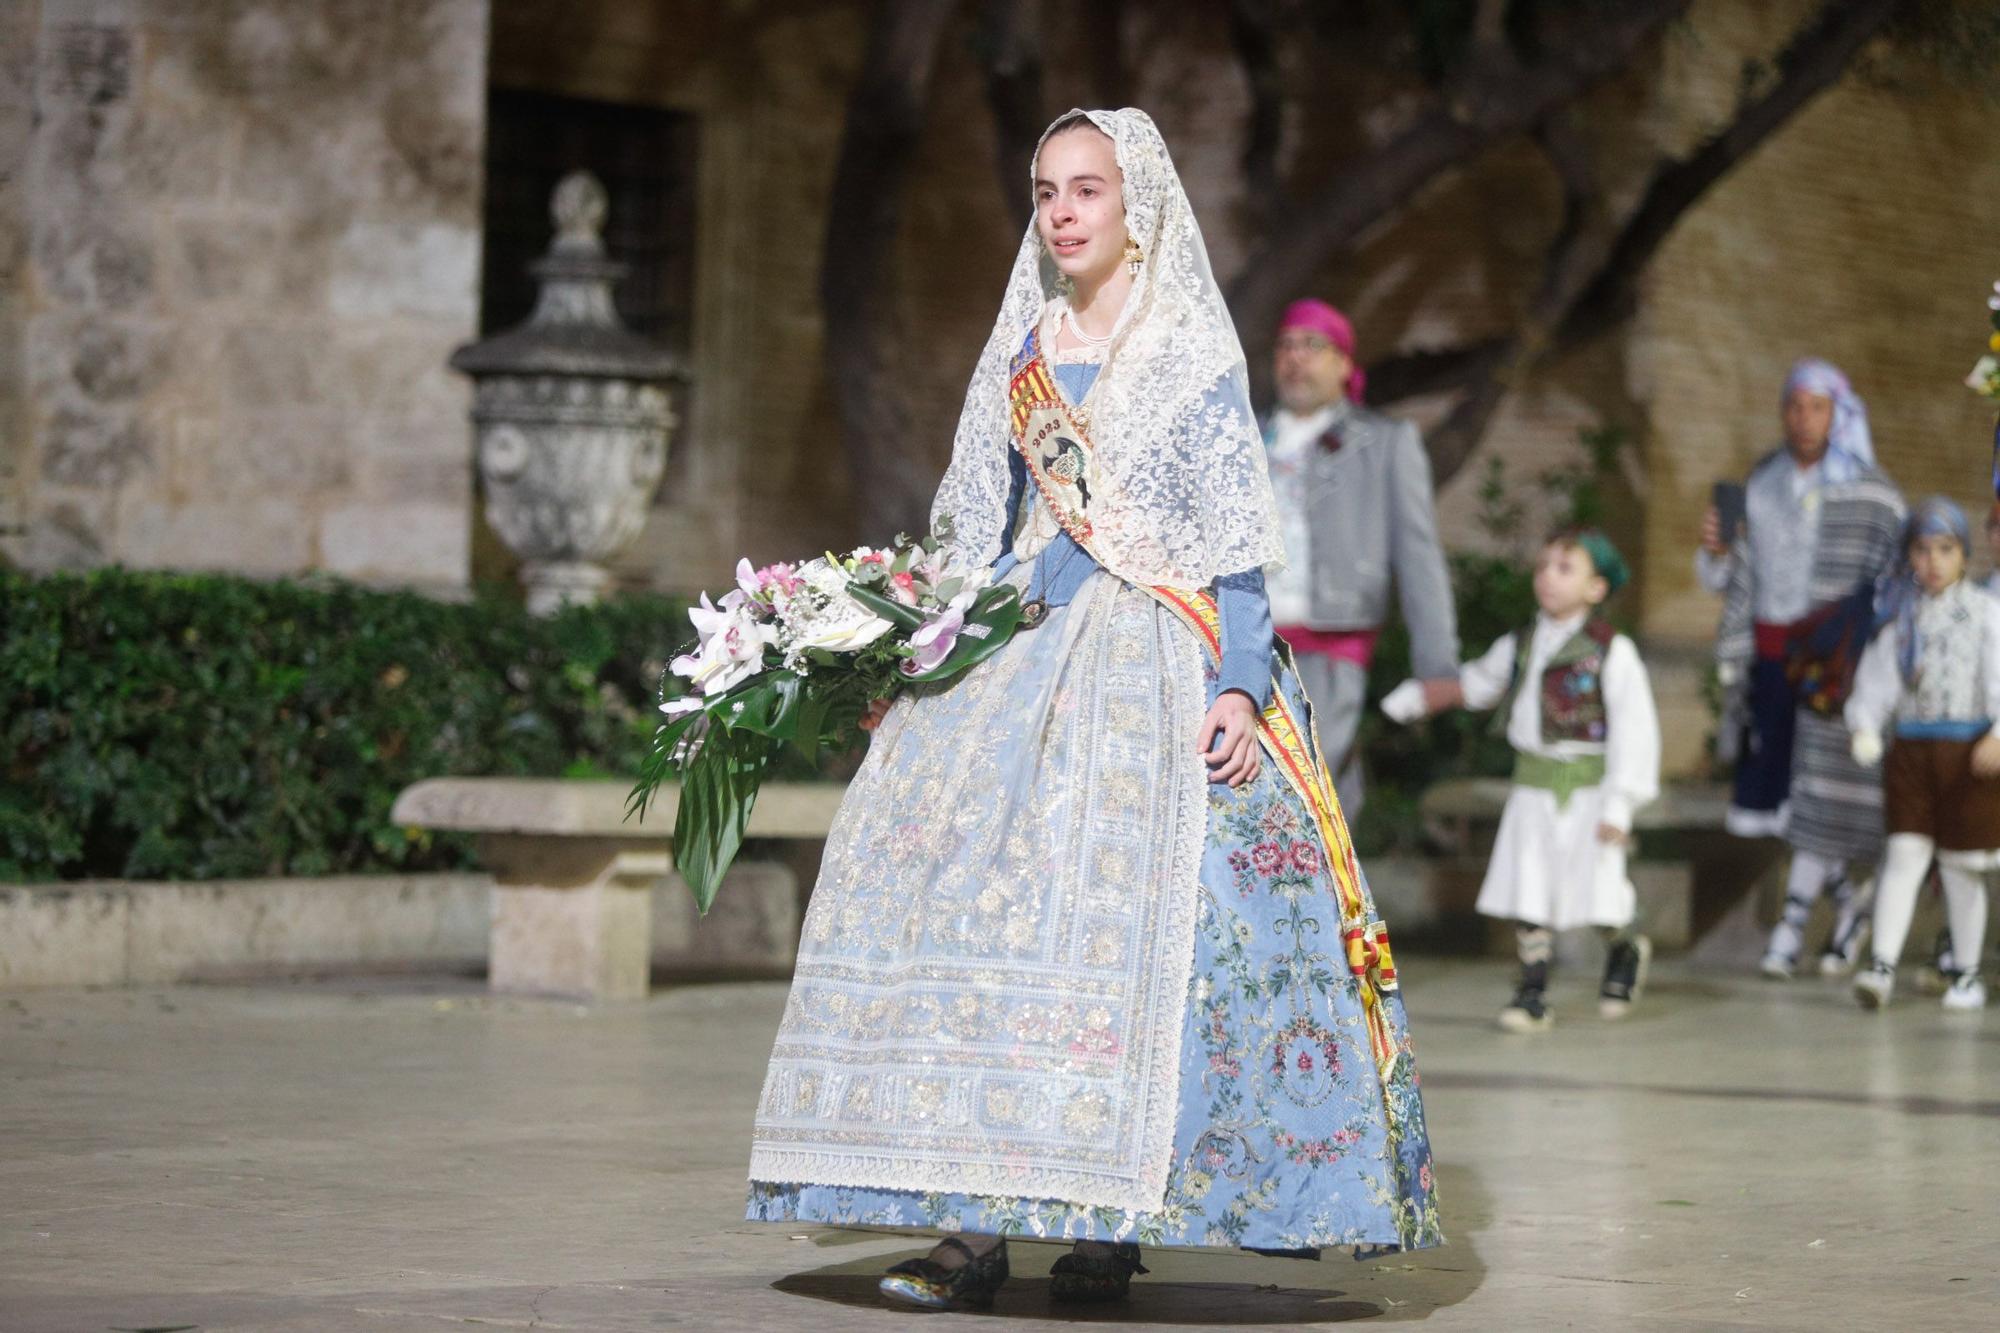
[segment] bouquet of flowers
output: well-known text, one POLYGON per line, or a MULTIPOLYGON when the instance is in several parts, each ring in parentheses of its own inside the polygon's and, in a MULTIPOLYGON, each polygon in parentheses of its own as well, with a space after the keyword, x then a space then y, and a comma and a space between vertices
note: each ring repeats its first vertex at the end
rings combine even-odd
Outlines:
POLYGON ((704 914, 738 849, 758 791, 773 761, 790 745, 811 764, 824 749, 845 749, 859 742, 862 718, 871 703, 909 687, 943 683, 1000 650, 1022 624, 1017 590, 991 582, 988 570, 972 566, 951 543, 948 525, 917 543, 899 535, 894 546, 754 569, 746 558, 737 567, 737 588, 713 604, 705 593, 689 614, 699 638, 690 651, 674 659, 662 684, 662 723, 628 802, 628 817, 642 816, 660 784, 677 775, 681 783, 674 842, 676 865, 704 914), (673 676, 686 679, 688 693, 670 692, 673 676))
POLYGON ((1996 282, 1986 302, 1993 332, 1989 335, 1986 354, 1982 355, 1965 381, 1968 387, 1989 401, 2000 404, 2000 282, 1996 282))

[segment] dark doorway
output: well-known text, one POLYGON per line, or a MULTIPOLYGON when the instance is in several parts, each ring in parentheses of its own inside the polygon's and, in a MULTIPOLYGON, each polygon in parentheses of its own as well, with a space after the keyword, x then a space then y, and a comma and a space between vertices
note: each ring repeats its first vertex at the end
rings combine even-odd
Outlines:
POLYGON ((632 329, 685 354, 688 348, 693 283, 696 146, 694 117, 684 113, 529 91, 489 89, 481 303, 482 337, 522 321, 532 311, 537 287, 526 268, 546 252, 552 233, 548 202, 558 181, 572 169, 589 169, 604 183, 610 198, 605 240, 611 256, 631 266, 616 295, 619 312, 632 329))

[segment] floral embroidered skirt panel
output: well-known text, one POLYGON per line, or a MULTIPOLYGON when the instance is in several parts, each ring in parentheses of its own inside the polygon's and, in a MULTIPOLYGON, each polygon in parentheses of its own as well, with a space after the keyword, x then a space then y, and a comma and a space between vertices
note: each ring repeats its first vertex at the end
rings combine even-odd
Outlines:
MULTIPOLYGON (((1348 1246, 1417 1248, 1441 1242, 1418 1080, 1399 997, 1380 997, 1395 1059, 1385 1076, 1371 1047, 1362 990, 1343 956, 1339 902, 1310 809, 1269 761, 1241 788, 1210 785, 1193 747, 1215 670, 1192 633, 1146 593, 1100 572, 1068 604, 944 692, 902 699, 883 722, 837 816, 807 917, 796 974, 757 1114, 747 1215, 752 1218, 1279 1250, 1348 1246)), ((1300 719, 1308 705, 1289 666, 1278 684, 1300 719)))

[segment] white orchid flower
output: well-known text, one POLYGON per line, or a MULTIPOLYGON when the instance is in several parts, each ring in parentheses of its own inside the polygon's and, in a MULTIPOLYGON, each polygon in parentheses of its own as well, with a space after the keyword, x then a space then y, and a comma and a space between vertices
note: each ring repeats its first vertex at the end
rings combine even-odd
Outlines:
POLYGON ((729 593, 718 607, 703 593, 700 604, 688 612, 700 638, 695 653, 678 657, 669 665, 673 673, 684 677, 706 697, 722 693, 763 670, 765 649, 776 640, 776 628, 759 620, 741 591, 729 593))

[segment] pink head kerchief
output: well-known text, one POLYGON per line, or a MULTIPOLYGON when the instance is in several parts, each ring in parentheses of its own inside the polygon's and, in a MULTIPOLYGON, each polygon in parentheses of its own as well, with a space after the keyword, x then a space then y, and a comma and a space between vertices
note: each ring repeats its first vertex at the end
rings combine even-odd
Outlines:
MULTIPOLYGON (((1280 333, 1293 329, 1304 329, 1319 333, 1352 360, 1355 354, 1356 340, 1351 321, 1341 312, 1326 302, 1311 297, 1293 302, 1285 309, 1278 327, 1280 333)), ((1361 401, 1365 384, 1365 373, 1356 362, 1348 375, 1345 386, 1348 397, 1355 402, 1361 401)))

